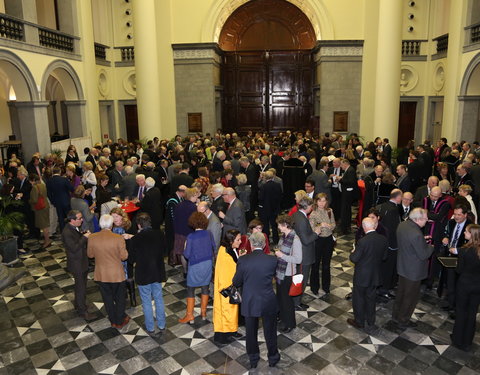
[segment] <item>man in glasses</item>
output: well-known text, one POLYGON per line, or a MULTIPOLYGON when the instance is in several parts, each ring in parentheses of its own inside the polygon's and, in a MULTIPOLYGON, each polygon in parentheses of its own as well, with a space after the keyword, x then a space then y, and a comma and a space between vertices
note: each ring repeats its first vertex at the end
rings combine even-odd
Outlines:
POLYGON ((62 232, 62 240, 66 251, 67 259, 67 269, 73 275, 75 283, 74 290, 75 299, 73 304, 79 315, 88 321, 96 318, 96 316, 88 312, 86 302, 86 295, 88 268, 87 242, 90 232, 82 233, 80 230, 83 220, 81 212, 77 210, 70 210, 67 215, 66 224, 62 232))

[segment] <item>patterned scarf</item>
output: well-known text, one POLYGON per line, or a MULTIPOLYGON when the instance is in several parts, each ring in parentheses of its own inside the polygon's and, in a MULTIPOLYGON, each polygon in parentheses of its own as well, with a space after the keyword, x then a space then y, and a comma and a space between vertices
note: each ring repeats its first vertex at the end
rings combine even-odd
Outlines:
MULTIPOLYGON (((291 229, 291 231, 288 235, 283 237, 280 246, 280 251, 286 255, 291 255, 293 243, 295 235, 295 231, 291 229)), ((288 262, 281 258, 277 258, 276 278, 279 285, 283 279, 284 280, 286 270, 288 262)))

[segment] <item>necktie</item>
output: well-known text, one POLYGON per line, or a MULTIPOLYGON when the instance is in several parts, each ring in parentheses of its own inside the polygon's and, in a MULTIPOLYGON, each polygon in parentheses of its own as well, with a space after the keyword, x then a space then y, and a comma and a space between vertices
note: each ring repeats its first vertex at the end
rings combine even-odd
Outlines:
POLYGON ((457 244, 460 232, 460 226, 459 224, 455 225, 457 226, 453 239, 451 243, 451 247, 457 247, 457 244))
POLYGON ((145 188, 141 187, 140 187, 138 196, 139 200, 142 200, 143 198, 143 189, 145 188))
POLYGON ((436 205, 437 201, 432 201, 432 210, 434 210, 436 205))

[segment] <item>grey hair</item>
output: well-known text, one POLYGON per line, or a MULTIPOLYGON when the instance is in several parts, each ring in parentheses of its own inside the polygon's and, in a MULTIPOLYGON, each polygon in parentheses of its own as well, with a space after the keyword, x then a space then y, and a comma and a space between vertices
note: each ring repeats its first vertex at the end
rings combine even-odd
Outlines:
POLYGON ((113 225, 113 218, 112 216, 108 214, 104 214, 103 216, 102 214, 99 220, 99 224, 101 229, 111 229, 113 225))
POLYGON ((310 197, 306 196, 302 198, 301 198, 298 203, 298 207, 303 210, 306 210, 308 207, 313 205, 313 201, 310 197))
POLYGON ((265 246, 265 237, 263 233, 262 232, 258 232, 256 233, 252 233, 249 238, 250 243, 252 248, 255 249, 255 248, 259 248, 263 249, 265 246))
POLYGON ((427 210, 422 208, 417 207, 412 210, 409 215, 409 219, 413 221, 416 221, 426 216, 427 216, 427 210))
POLYGON ((149 188, 151 188, 155 186, 155 180, 151 177, 147 177, 145 181, 146 181, 146 186, 149 188))
POLYGON ((224 187, 221 183, 217 183, 212 186, 212 189, 214 192, 221 193, 224 191, 224 187))

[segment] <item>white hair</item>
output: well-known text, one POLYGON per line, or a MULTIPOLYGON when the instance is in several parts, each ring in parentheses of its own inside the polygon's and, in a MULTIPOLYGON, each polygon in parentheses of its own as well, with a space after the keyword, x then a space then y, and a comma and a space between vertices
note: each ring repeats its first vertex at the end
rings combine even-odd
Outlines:
POLYGON ((113 225, 113 218, 112 216, 108 214, 104 214, 103 216, 102 214, 99 220, 99 224, 101 229, 111 229, 113 225))
POLYGON ((129 175, 133 173, 133 167, 131 166, 126 166, 124 170, 125 170, 126 174, 129 175))
POLYGON ((148 177, 147 179, 146 177, 146 186, 147 188, 151 188, 155 186, 155 181, 152 177, 148 177))
POLYGON ((136 181, 142 180, 142 179, 144 180, 145 179, 145 175, 143 174, 138 174, 136 177, 136 181))
POLYGON ((224 187, 221 183, 217 183, 212 186, 212 191, 213 191, 217 193, 223 193, 224 189, 224 187))
POLYGON ((265 247, 265 243, 266 243, 264 234, 260 232, 255 232, 257 233, 252 233, 249 238, 250 243, 252 248, 259 248, 263 249, 265 247))

